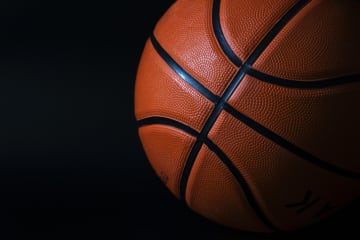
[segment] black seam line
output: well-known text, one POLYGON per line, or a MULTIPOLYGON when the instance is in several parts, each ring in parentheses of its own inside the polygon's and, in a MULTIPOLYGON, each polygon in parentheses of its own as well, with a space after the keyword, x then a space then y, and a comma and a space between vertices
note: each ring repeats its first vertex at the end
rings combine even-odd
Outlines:
POLYGON ((307 81, 307 82, 295 80, 291 80, 272 76, 258 71, 254 69, 249 69, 248 72, 249 75, 261 81, 269 83, 276 85, 292 88, 321 88, 333 86, 346 84, 354 82, 360 82, 360 75, 355 75, 343 76, 330 79, 326 79, 313 81, 307 81))
POLYGON ((234 53, 226 39, 224 35, 221 27, 220 18, 220 0, 214 0, 213 3, 212 14, 212 18, 213 32, 214 30, 215 37, 221 48, 224 53, 235 66, 240 67, 242 64, 242 62, 238 56, 234 53))
POLYGON ((182 174, 180 185, 180 197, 185 200, 186 187, 189 175, 193 165, 204 141, 213 125, 216 121, 218 117, 223 109, 226 103, 236 89, 247 73, 247 72, 251 66, 265 49, 281 30, 310 0, 300 0, 290 9, 270 31, 260 43, 244 64, 239 71, 238 71, 226 90, 219 100, 215 105, 214 109, 204 126, 192 149, 186 162, 184 170, 182 174))
POLYGON ((261 135, 269 139, 280 146, 301 158, 325 170, 347 177, 356 179, 360 178, 360 173, 358 173, 344 169, 326 162, 311 154, 293 144, 275 133, 257 122, 241 113, 228 104, 226 104, 224 108, 227 112, 261 135))
MULTIPOLYGON (((229 170, 235 178, 241 187, 249 204, 254 210, 258 217, 263 221, 265 225, 274 230, 278 230, 265 215, 256 200, 247 182, 241 173, 234 165, 231 161, 221 149, 214 143, 209 139, 205 137, 204 142, 210 150, 214 152, 229 170)), ((196 137, 199 133, 195 130, 188 126, 182 123, 169 118, 164 117, 160 117, 154 116, 156 117, 150 117, 138 120, 138 127, 140 128, 145 126, 158 125, 156 124, 173 127, 191 135, 196 137)))
POLYGON ((150 117, 148 118, 142 119, 138 121, 138 127, 140 128, 144 126, 154 125, 157 124, 169 126, 174 127, 192 136, 198 136, 199 134, 197 131, 190 127, 178 121, 176 121, 172 119, 164 117, 150 117))
POLYGON ((246 180, 239 170, 237 168, 221 149, 214 143, 209 139, 207 137, 204 141, 210 150, 214 152, 230 171, 240 185, 242 189, 249 204, 255 212, 255 213, 263 222, 266 226, 270 228, 274 231, 281 231, 277 228, 273 224, 268 218, 259 205, 257 201, 255 196, 254 196, 250 187, 246 180))
POLYGON ((171 68, 185 81, 209 100, 213 102, 217 101, 219 97, 218 96, 214 94, 209 90, 193 77, 178 64, 164 49, 156 39, 154 35, 151 35, 150 39, 152 44, 157 52, 169 66, 171 68))

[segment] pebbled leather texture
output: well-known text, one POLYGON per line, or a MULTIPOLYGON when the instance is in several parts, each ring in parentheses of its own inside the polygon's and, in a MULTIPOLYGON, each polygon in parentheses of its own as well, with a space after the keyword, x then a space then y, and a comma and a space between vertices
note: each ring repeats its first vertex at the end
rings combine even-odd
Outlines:
POLYGON ((139 124, 139 135, 149 161, 157 174, 176 197, 185 201, 191 209, 209 219, 230 228, 261 232, 298 229, 323 220, 345 207, 360 196, 360 164, 359 160, 360 114, 358 107, 360 100, 360 34, 358 30, 360 1, 352 0, 179 0, 160 18, 151 40, 147 41, 138 69, 135 90, 135 114, 139 124))

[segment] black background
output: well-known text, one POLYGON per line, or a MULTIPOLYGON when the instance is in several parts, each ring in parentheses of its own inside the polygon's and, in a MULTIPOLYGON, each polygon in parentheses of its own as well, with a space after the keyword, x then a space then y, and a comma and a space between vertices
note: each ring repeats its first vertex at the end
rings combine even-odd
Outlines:
POLYGON ((269 235, 234 231, 215 224, 194 213, 171 195, 156 176, 147 161, 138 138, 133 108, 133 93, 137 66, 146 40, 158 20, 173 1, 161 1, 105 0, 94 2, 80 0, 76 1, 3 1, 0 4, 0 103, 1 108, 0 129, 0 188, 1 208, 0 239, 27 239, 31 237, 38 239, 190 239, 306 239, 316 234, 323 237, 339 234, 346 239, 351 235, 357 236, 359 208, 356 203, 323 223, 293 233, 269 235))

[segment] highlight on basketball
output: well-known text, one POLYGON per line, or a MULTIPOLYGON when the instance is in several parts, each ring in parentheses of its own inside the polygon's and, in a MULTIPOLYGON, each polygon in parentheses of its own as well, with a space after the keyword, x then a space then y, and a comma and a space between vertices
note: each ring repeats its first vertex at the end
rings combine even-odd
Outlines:
POLYGON ((173 194, 195 212, 216 223, 235 229, 258 232, 289 231, 298 229, 320 222, 353 202, 360 194, 360 111, 360 30, 360 1, 353 0, 224 0, 177 0, 159 20, 145 45, 136 76, 135 97, 135 115, 139 125, 139 135, 146 155, 154 171, 173 194))

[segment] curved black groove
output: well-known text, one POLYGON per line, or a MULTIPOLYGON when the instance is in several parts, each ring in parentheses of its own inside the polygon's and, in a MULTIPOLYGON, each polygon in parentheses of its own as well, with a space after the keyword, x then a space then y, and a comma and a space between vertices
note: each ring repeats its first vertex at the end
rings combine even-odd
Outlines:
POLYGON ((181 178, 180 187, 180 194, 181 198, 185 199, 187 181, 191 170, 199 151, 207 136, 210 130, 220 114, 224 107, 226 103, 247 73, 251 66, 257 59, 260 55, 281 30, 310 0, 301 0, 291 8, 270 31, 260 43, 241 68, 237 73, 229 85, 229 86, 216 104, 214 109, 204 126, 191 151, 188 158, 181 178))
POLYGON ((254 51, 246 62, 248 65, 252 65, 271 42, 276 36, 291 19, 307 4, 312 0, 299 0, 282 18, 270 31, 260 43, 256 49, 254 51))
POLYGON ((217 101, 219 97, 218 96, 214 94, 194 78, 188 73, 164 50, 160 44, 156 39, 154 35, 153 34, 150 38, 153 45, 155 49, 158 53, 169 66, 184 80, 209 100, 213 102, 217 101))
POLYGON ((240 185, 245 195, 246 199, 255 212, 258 217, 262 220, 264 224, 270 228, 275 231, 279 231, 272 223, 268 218, 259 205, 251 190, 251 189, 247 182, 241 173, 237 168, 220 148, 214 143, 209 139, 207 139, 209 138, 205 139, 205 143, 211 151, 213 151, 221 160, 226 166, 235 178, 240 185))
POLYGON ((249 69, 248 72, 249 75, 261 81, 262 81, 276 85, 293 88, 304 88, 308 89, 313 88, 321 88, 333 86, 338 85, 346 84, 354 82, 360 82, 360 75, 354 75, 339 77, 331 79, 328 79, 313 81, 302 82, 302 81, 291 80, 275 77, 258 71, 254 69, 249 69))
POLYGON ((240 59, 233 51, 229 45, 223 33, 220 22, 220 0, 215 0, 213 1, 212 20, 213 30, 216 38, 221 48, 225 54, 231 61, 235 66, 239 67, 242 65, 242 61, 240 59))
POLYGON ((138 126, 139 128, 143 126, 158 124, 163 125, 174 127, 184 132, 190 134, 188 135, 194 136, 196 137, 199 133, 195 130, 188 126, 175 120, 163 117, 150 117, 148 118, 142 119, 138 121, 138 126))
POLYGON ((324 161, 300 148, 278 135, 255 121, 241 113, 229 105, 227 103, 224 108, 227 112, 239 120, 258 133, 274 142, 284 148, 296 155, 321 168, 335 173, 343 176, 358 179, 360 178, 360 173, 355 172, 342 168, 336 166, 324 161))

